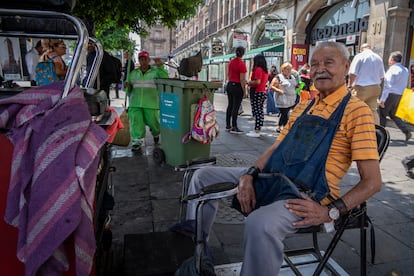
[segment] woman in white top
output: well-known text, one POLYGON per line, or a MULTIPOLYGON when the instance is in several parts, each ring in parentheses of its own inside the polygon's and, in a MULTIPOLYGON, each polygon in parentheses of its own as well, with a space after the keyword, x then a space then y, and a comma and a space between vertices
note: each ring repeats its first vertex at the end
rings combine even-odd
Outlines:
POLYGON ((281 132, 283 128, 287 123, 289 118, 289 112, 295 105, 297 95, 295 90, 298 83, 295 77, 291 74, 292 70, 292 64, 287 62, 282 64, 280 68, 281 73, 274 77, 270 85, 270 90, 271 88, 275 92, 275 99, 276 105, 280 111, 280 116, 278 126, 276 130, 277 132, 281 132))

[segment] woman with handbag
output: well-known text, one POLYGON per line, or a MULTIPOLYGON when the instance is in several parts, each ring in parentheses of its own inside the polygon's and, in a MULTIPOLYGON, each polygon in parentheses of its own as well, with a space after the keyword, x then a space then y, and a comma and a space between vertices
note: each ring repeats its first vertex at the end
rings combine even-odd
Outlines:
POLYGON ((289 117, 289 111, 295 106, 296 98, 297 98, 296 91, 296 87, 298 83, 296 79, 292 74, 292 64, 287 62, 282 64, 280 68, 281 73, 274 77, 270 85, 270 90, 271 88, 275 92, 275 100, 276 104, 280 111, 280 116, 278 126, 276 129, 277 132, 281 132, 288 121, 289 117))

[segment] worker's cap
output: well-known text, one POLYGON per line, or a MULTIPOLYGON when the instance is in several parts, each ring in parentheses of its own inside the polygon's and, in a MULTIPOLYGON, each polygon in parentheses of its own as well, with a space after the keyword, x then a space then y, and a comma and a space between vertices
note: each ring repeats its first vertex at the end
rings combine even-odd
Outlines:
POLYGON ((141 51, 138 56, 138 58, 145 57, 149 58, 150 56, 148 52, 146 51, 141 51))

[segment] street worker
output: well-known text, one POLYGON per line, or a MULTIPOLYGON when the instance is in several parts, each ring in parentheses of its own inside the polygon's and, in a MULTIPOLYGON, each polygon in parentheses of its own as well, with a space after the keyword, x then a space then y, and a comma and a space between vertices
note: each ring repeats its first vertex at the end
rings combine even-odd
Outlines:
POLYGON ((148 126, 152 134, 155 144, 159 144, 160 124, 159 97, 157 88, 154 80, 158 78, 168 78, 168 73, 163 64, 160 58, 154 58, 155 67, 150 65, 150 54, 146 51, 141 51, 138 56, 140 66, 132 71, 130 73, 126 81, 126 85, 129 98, 128 115, 130 123, 130 127, 132 142, 132 151, 139 151, 142 145, 143 145, 146 134, 146 126, 148 126))
MULTIPOLYGON (((255 162, 250 168, 226 167, 206 167, 196 170, 189 185, 188 194, 198 194, 202 188, 215 183, 229 182, 238 183, 238 192, 232 203, 246 215, 244 235, 244 258, 240 275, 247 276, 254 275, 269 276, 278 275, 283 259, 283 241, 288 234, 294 233, 301 227, 331 223, 362 203, 381 189, 381 179, 374 121, 371 111, 367 105, 356 97, 351 96, 346 87, 345 80, 350 64, 348 50, 343 44, 325 41, 316 46, 311 61, 310 75, 319 93, 313 101, 299 103, 294 109, 286 126, 276 140, 255 162), (360 176, 359 182, 351 189, 345 193, 341 193, 339 184, 349 169, 352 161, 356 162, 360 176)), ((215 217, 218 205, 218 201, 208 201, 203 208, 202 229, 207 240, 215 217)), ((186 221, 180 225, 184 229, 190 229, 194 225, 196 202, 190 201, 187 208, 186 221)), ((177 224, 172 230, 180 231, 177 224)))

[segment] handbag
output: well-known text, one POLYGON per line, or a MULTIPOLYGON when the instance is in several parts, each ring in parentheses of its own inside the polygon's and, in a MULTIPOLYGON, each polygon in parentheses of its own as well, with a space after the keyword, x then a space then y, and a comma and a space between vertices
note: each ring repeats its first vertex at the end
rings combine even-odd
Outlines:
POLYGON ((414 124, 414 90, 407 88, 406 88, 401 98, 396 112, 395 115, 400 118, 412 124, 414 124))
POLYGON ((125 146, 125 147, 129 145, 131 139, 130 132, 130 127, 128 115, 126 110, 124 110, 120 116, 120 119, 125 128, 118 130, 112 143, 112 144, 120 146, 125 146))

